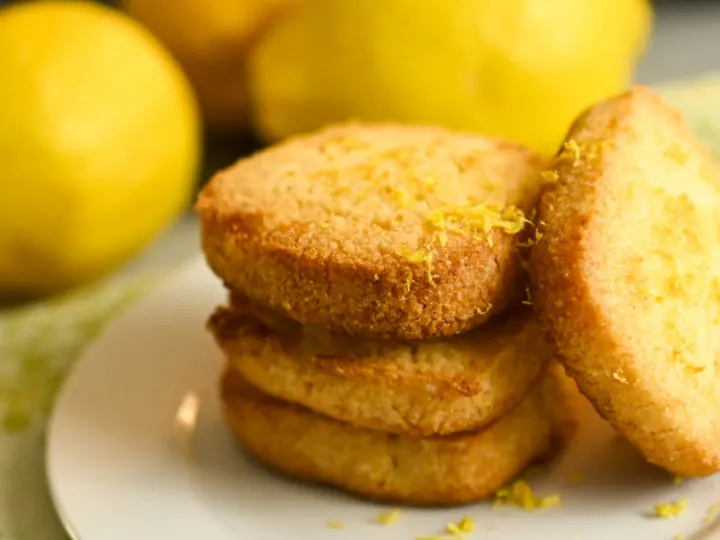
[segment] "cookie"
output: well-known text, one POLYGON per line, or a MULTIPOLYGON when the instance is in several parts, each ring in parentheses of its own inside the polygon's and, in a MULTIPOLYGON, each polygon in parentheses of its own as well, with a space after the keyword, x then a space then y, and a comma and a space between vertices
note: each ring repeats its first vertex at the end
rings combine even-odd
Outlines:
POLYGON ((529 308, 518 310, 462 335, 431 340, 408 342, 362 339, 332 333, 322 328, 303 326, 285 317, 236 298, 232 307, 218 309, 211 318, 209 326, 234 369, 260 390, 277 398, 303 405, 317 412, 356 426, 414 435, 443 435, 479 429, 518 404, 540 376, 553 355, 553 351, 529 308))
POLYGON ((533 305, 559 352, 561 361, 600 414, 642 452, 648 461, 682 476, 701 476, 720 471, 720 193, 720 172, 709 152, 690 131, 680 114, 649 89, 637 86, 626 93, 598 104, 577 119, 547 176, 558 180, 543 194, 538 212, 542 235, 532 249, 530 263, 533 305))
POLYGON ((354 427, 271 397, 254 388, 233 370, 227 370, 222 378, 221 393, 228 424, 247 451, 271 469, 293 478, 334 486, 371 500, 421 506, 446 506, 466 503, 487 498, 519 473, 536 458, 547 458, 548 451, 560 449, 556 441, 568 440, 576 421, 572 416, 574 396, 556 373, 544 378, 515 409, 482 431, 439 437, 417 438, 354 427))
POLYGON ((304 324, 316 325, 347 334, 382 338, 417 339, 451 335, 469 330, 523 298, 526 278, 516 246, 526 231, 527 218, 535 206, 540 186, 537 174, 545 161, 525 147, 491 138, 430 127, 379 125, 341 125, 292 139, 251 156, 216 174, 200 194, 195 207, 201 219, 203 247, 208 263, 227 286, 304 324))

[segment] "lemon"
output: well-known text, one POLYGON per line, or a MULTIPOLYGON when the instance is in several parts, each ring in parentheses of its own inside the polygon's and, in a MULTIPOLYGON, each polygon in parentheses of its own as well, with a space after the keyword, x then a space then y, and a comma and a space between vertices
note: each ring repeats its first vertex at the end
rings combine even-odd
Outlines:
POLYGON ((290 8, 301 0, 182 0, 121 0, 120 4, 129 14, 143 23, 161 39, 181 63, 193 84, 209 127, 218 132, 238 131, 248 126, 249 104, 245 68, 247 52, 259 36, 290 8))
POLYGON ((191 90, 180 68, 148 32, 125 15, 96 4, 67 1, 40 1, 20 4, 0 10, 0 204, 0 296, 22 296, 44 294, 79 284, 101 276, 132 256, 178 215, 191 197, 199 155, 199 117, 191 90))
POLYGON ((273 140, 353 117, 364 120, 429 123, 507 137, 544 151, 554 151, 574 117, 591 103, 627 87, 651 28, 651 8, 647 0, 428 0, 366 0, 360 1, 314 0, 303 5, 268 31, 256 46, 249 61, 250 87, 256 113, 255 124, 264 139, 273 140))

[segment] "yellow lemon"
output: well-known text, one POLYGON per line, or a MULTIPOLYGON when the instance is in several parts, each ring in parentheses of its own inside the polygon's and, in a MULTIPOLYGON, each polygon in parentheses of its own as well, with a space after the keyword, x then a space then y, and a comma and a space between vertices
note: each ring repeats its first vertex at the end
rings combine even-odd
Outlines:
POLYGON ((0 10, 0 232, 0 297, 44 294, 91 280, 109 271, 141 249, 181 212, 192 194, 198 162, 200 133, 197 106, 181 69, 146 30, 126 16, 97 4, 67 1, 41 1, 20 4, 0 10))
POLYGON ((353 117, 373 121, 393 120, 402 122, 429 123, 498 135, 520 141, 543 151, 554 151, 574 117, 590 104, 627 86, 651 28, 651 8, 647 0, 428 0, 368 0, 358 1, 312 0, 276 24, 254 48, 249 66, 251 92, 256 112, 255 123, 264 139, 275 139, 353 117))
POLYGON ((246 84, 246 57, 249 49, 257 39, 280 16, 301 0, 152 0, 121 0, 120 4, 129 14, 143 23, 163 41, 184 67, 195 89, 209 127, 219 132, 236 131, 246 127, 249 116, 248 94, 246 84))

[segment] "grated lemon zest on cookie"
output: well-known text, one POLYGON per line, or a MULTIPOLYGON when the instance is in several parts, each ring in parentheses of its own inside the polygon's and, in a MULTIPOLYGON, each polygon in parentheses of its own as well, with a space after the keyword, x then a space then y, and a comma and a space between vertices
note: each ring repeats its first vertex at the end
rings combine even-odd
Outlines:
MULTIPOLYGON (((432 276, 432 263, 434 256, 430 246, 411 251, 407 246, 404 245, 397 249, 397 253, 411 263, 422 263, 426 265, 427 278, 430 285, 434 287, 436 285, 432 276)), ((406 279, 406 292, 410 291, 409 290, 406 279)))
POLYGON ((527 305, 532 305, 532 299, 531 292, 529 287, 526 287, 526 297, 522 302, 522 304, 527 305))
POLYGON ((548 183, 556 183, 559 179, 559 175, 558 171, 550 169, 552 170, 545 170, 540 173, 541 179, 548 183))
MULTIPOLYGON (((345 198, 353 191, 361 200, 368 196, 380 197, 387 204, 389 213, 376 223, 385 230, 403 226, 409 216, 419 221, 427 236, 420 240, 421 246, 413 251, 403 245, 395 251, 411 264, 426 264, 428 284, 435 286, 432 269, 436 248, 448 246, 450 235, 487 242, 490 248, 495 247, 491 232, 496 229, 512 236, 521 232, 529 222, 521 208, 507 202, 504 190, 489 182, 482 184, 484 193, 462 198, 456 197, 458 180, 470 167, 477 168, 481 157, 475 154, 455 155, 447 150, 448 142, 441 136, 427 144, 393 147, 373 152, 371 143, 355 136, 343 135, 326 138, 319 148, 321 154, 331 158, 329 166, 313 173, 313 177, 332 179, 331 195, 335 199, 345 198), (447 152, 448 170, 425 166, 427 161, 447 152), (352 153, 358 151, 351 165, 343 166, 335 159, 342 157, 343 152, 352 153), (439 181, 440 175, 449 175, 450 181, 439 181)), ((551 171, 546 171, 546 179, 555 178, 551 171)))
POLYGON ((664 150, 663 155, 679 164, 679 165, 683 166, 688 162, 689 156, 685 151, 680 148, 678 144, 673 143, 664 150))
POLYGON ((564 142, 562 148, 562 149, 557 158, 557 161, 568 161, 574 166, 578 164, 580 160, 581 156, 580 148, 576 140, 572 139, 564 142))
MULTIPOLYGON (((563 143, 562 149, 556 158, 556 162, 569 162, 573 167, 577 166, 582 159, 587 163, 592 163, 598 160, 601 156, 609 141, 599 141, 595 140, 583 141, 579 143, 575 139, 571 139, 563 143)), ((550 181, 554 175, 544 175, 541 173, 542 178, 547 181, 550 181)))
POLYGON ((406 278, 404 287, 405 293, 409 293, 410 292, 413 281, 413 277, 411 272, 408 272, 406 278))

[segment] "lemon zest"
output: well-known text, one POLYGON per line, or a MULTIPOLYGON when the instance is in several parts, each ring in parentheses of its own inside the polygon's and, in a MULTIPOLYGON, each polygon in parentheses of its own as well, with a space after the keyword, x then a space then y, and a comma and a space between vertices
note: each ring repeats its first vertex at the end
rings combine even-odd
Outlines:
POLYGON ((344 524, 338 521, 332 520, 326 523, 326 526, 331 529, 339 530, 344 528, 344 524))
POLYGON ((683 514, 686 508, 687 500, 685 498, 673 503, 668 503, 656 504, 654 507, 655 516, 664 519, 669 519, 676 518, 683 514))
POLYGON ((542 171, 540 175, 543 180, 548 183, 556 183, 559 179, 559 175, 558 171, 554 170, 546 170, 542 171))
POLYGON ((400 510, 396 509, 393 509, 388 512, 380 514, 376 520, 381 524, 387 526, 394 524, 398 519, 400 515, 400 510))
POLYGON ((412 251, 404 245, 398 249, 398 254, 405 258, 408 262, 413 263, 421 263, 426 262, 427 258, 425 247, 412 251))
POLYGON ((435 287, 436 285, 433 279, 432 273, 432 269, 433 253, 429 250, 427 250, 426 260, 427 272, 428 281, 431 286, 435 287))
POLYGON ((448 523, 446 526, 446 530, 450 533, 455 536, 462 536, 462 532, 456 523, 448 523))
POLYGON ((703 520, 704 523, 710 523, 711 521, 720 510, 720 503, 719 503, 712 506, 707 509, 705 518, 703 520))
POLYGON ((471 518, 464 516, 458 524, 459 530, 464 533, 470 533, 474 531, 476 527, 475 521, 471 518))
POLYGON ((563 143, 562 149, 557 159, 559 161, 569 161, 575 167, 579 162, 581 157, 581 153, 580 148, 576 140, 572 139, 563 143))
MULTIPOLYGON (((433 253, 429 247, 420 248, 414 251, 411 250, 404 245, 397 250, 398 254, 411 263, 416 264, 424 263, 427 268, 427 276, 429 284, 434 287, 436 286, 432 276, 432 262, 434 257, 433 253)), ((406 293, 409 289, 406 279, 406 293)))
POLYGON ((434 231, 433 234, 433 244, 436 239, 438 241, 441 247, 445 247, 447 245, 448 239, 447 232, 444 230, 440 230, 438 231, 434 231))
POLYGON ((669 146, 663 152, 664 156, 674 161, 683 167, 686 164, 689 158, 688 154, 680 148, 678 144, 674 143, 669 146))
POLYGON ((527 305, 532 305, 532 299, 531 292, 529 288, 530 287, 526 287, 526 297, 522 302, 522 304, 527 305))
POLYGON ((535 495, 527 482, 520 479, 507 488, 502 488, 495 493, 493 507, 496 508, 502 506, 517 506, 527 511, 532 511, 540 509, 546 509, 559 506, 561 501, 559 495, 552 495, 544 497, 539 497, 535 495))
POLYGON ((405 293, 409 293, 411 289, 411 287, 413 283, 413 276, 411 272, 408 272, 406 278, 404 287, 405 293))

